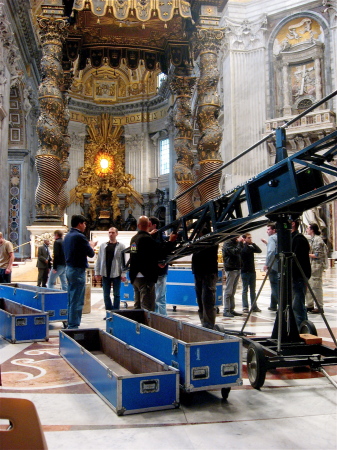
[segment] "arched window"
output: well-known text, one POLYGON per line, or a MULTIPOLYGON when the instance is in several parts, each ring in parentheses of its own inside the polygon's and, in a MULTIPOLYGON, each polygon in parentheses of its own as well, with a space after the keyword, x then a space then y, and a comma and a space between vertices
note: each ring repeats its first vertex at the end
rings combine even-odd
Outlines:
POLYGON ((163 175, 169 173, 170 171, 170 149, 169 140, 170 139, 166 138, 165 139, 161 139, 159 142, 159 175, 163 175))

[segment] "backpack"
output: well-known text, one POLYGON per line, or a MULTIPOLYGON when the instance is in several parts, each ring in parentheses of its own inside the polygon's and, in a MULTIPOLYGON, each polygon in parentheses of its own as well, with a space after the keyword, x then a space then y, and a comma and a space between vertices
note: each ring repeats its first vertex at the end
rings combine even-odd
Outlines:
POLYGON ((323 249, 324 247, 323 261, 322 266, 324 270, 327 270, 329 267, 328 249, 328 247, 327 246, 324 242, 324 246, 323 249))

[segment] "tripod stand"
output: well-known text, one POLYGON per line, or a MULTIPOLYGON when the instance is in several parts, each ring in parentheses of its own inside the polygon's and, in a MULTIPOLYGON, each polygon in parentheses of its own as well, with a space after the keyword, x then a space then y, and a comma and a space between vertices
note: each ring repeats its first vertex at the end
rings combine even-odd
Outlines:
POLYGON ((256 298, 242 328, 241 333, 244 344, 248 347, 247 354, 247 362, 248 374, 251 385, 257 389, 263 386, 267 370, 283 367, 309 366, 315 370, 320 370, 337 388, 337 385, 322 368, 323 365, 337 364, 337 342, 302 269, 295 254, 291 250, 292 244, 290 218, 288 214, 279 214, 268 217, 276 222, 278 238, 278 254, 280 279, 279 286, 279 307, 270 339, 250 338, 243 331, 251 313, 254 308, 265 281, 270 271, 268 271, 256 298), (307 288, 313 297, 314 301, 321 313, 324 321, 329 331, 336 348, 332 349, 321 344, 308 345, 299 335, 303 333, 317 334, 314 324, 306 319, 298 326, 295 319, 294 306, 298 315, 300 307, 305 308, 305 304, 301 305, 293 305, 293 289, 292 264, 296 264, 307 288))

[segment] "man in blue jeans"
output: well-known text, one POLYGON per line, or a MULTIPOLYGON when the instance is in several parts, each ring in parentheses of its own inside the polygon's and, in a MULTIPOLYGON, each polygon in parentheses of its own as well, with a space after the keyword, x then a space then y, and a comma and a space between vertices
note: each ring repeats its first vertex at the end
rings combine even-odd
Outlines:
POLYGON ((268 242, 264 239, 260 239, 267 245, 266 261, 263 270, 267 272, 270 266, 269 278, 271 289, 271 298, 270 305, 267 310, 273 311, 277 311, 278 307, 278 286, 279 282, 278 277, 278 261, 276 257, 278 252, 277 233, 276 224, 272 222, 267 224, 267 233, 269 237, 268 242))
POLYGON ((86 219, 81 215, 73 215, 71 219, 71 228, 64 239, 64 250, 66 262, 66 275, 68 283, 68 329, 76 329, 79 327, 81 320, 85 294, 86 269, 88 266, 87 257, 94 257, 94 248, 98 242, 90 242, 84 234, 86 227, 86 219))
POLYGON ((105 310, 118 310, 120 306, 120 292, 121 280, 126 282, 126 274, 122 270, 122 252, 125 248, 124 244, 117 241, 118 230, 114 227, 111 227, 108 232, 109 234, 109 241, 101 244, 99 250, 97 259, 95 265, 95 278, 99 281, 102 277, 102 282, 105 310), (110 296, 111 290, 111 286, 113 286, 113 304, 110 296))
POLYGON ((55 240, 53 246, 53 260, 52 264, 53 266, 49 273, 49 277, 47 285, 48 288, 53 289, 55 288, 55 284, 58 277, 59 277, 61 284, 61 289, 67 291, 68 287, 67 288, 66 272, 65 257, 63 249, 63 232, 60 230, 55 230, 54 235, 55 240))
MULTIPOLYGON (((166 303, 166 286, 168 270, 168 265, 158 263, 158 277, 157 281, 155 285, 155 297, 156 295, 155 304, 155 312, 167 316, 166 303)), ((155 240, 159 237, 157 235, 158 233, 157 231, 160 227, 160 222, 158 218, 153 216, 149 218, 149 232, 155 240)))

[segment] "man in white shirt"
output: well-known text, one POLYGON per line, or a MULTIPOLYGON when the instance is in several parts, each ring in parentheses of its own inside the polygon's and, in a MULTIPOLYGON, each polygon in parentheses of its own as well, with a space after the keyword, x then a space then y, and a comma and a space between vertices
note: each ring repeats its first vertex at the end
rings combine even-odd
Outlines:
POLYGON ((125 248, 124 244, 117 241, 118 230, 114 227, 113 227, 108 230, 109 236, 109 241, 102 244, 100 246, 97 259, 95 265, 95 276, 96 280, 102 279, 102 283, 104 300, 106 310, 117 310, 120 306, 120 291, 121 281, 126 281, 126 274, 122 270, 122 252, 125 248), (113 304, 110 296, 111 290, 111 285, 113 288, 113 304))
POLYGON ((271 269, 269 273, 269 279, 271 287, 271 298, 270 305, 267 310, 273 311, 277 311, 278 307, 278 261, 276 257, 277 251, 277 232, 275 223, 267 223, 267 233, 269 237, 268 242, 264 239, 261 240, 267 245, 267 252, 265 265, 263 269, 264 271, 268 271, 268 269, 271 265, 271 269))

